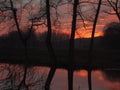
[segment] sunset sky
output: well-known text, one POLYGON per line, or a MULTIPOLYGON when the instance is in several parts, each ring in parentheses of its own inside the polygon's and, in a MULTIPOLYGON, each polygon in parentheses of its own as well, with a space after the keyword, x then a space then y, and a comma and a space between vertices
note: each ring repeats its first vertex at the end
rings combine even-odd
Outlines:
MULTIPOLYGON (((21 31, 29 30, 32 24, 36 33, 36 35, 40 35, 40 33, 42 33, 48 30, 47 25, 46 15, 45 0, 12 0, 14 1, 13 4, 17 12, 17 20, 19 24, 19 27, 21 31), (33 19, 33 23, 31 22, 33 19)), ((50 4, 51 5, 50 10, 51 20, 52 32, 56 32, 58 34, 64 33, 70 35, 71 33, 72 22, 73 10, 73 0, 61 0, 63 2, 59 2, 60 0, 49 0, 51 1, 50 4), (68 1, 72 1, 72 3, 68 3, 68 1)), ((78 0, 81 1, 79 5, 78 6, 76 28, 75 35, 75 39, 82 38, 90 38, 93 26, 93 25, 98 3, 99 0, 78 0)), ((5 7, 1 2, 3 0, 0 0, 0 38, 3 35, 7 35, 11 32, 13 31, 17 31, 16 25, 15 22, 13 15, 13 13, 10 9, 8 10, 11 6, 9 0, 6 0, 5 7)), ((111 15, 107 13, 115 13, 113 9, 111 8, 109 4, 105 2, 107 0, 103 0, 98 19, 95 32, 95 37, 103 36, 104 35, 103 30, 104 32, 104 27, 108 24, 112 22, 119 22, 118 17, 115 15, 117 14, 111 15)), ((103 75, 101 71, 93 71, 92 74, 92 82, 94 90, 113 90, 115 86, 119 88, 120 83, 116 82, 114 84, 106 80, 103 75)), ((62 70, 60 69, 55 73, 55 77, 53 79, 51 86, 53 89, 54 90, 61 90, 61 87, 65 89, 62 90, 66 90, 68 89, 67 84, 67 74, 66 70, 62 70)), ((78 87, 82 88, 82 90, 88 90, 87 77, 88 74, 86 70, 82 70, 80 71, 75 71, 74 76, 75 74, 74 81, 74 89, 77 90, 78 90, 78 87)), ((47 72, 50 68, 48 69, 47 67, 47 69, 43 67, 44 68, 43 70, 47 72)), ((29 56, 25 52, 25 56, 26 55, 28 60, 29 60, 29 56)), ((37 55, 35 57, 38 55, 38 56, 43 52, 38 53, 37 51, 37 55)), ((27 39, 23 40, 23 41, 27 43, 27 39)), ((96 58, 100 58, 95 56, 95 60, 97 60, 96 58)), ((38 75, 37 68, 36 70, 36 71, 38 75)), ((47 58, 47 56, 43 56, 46 58, 47 58)), ((12 44, 10 45, 7 46, 12 46, 12 44)), ((41 49, 40 45, 39 48, 41 49)), ((44 53, 49 56, 48 54, 44 53)), ((22 40, 24 38, 23 36, 22 40)), ((42 73, 40 72, 39 72, 40 74, 42 73)), ((81 58, 76 58, 79 59, 81 58)))
MULTIPOLYGON (((72 4, 63 4, 67 2, 66 0, 63 0, 62 3, 58 4, 59 6, 57 8, 57 12, 55 11, 55 8, 51 7, 51 19, 53 26, 52 24, 52 29, 61 33, 63 33, 70 34, 71 30, 72 14, 72 4), (56 16, 56 13, 58 14, 57 15, 59 16, 56 16), (56 22, 54 21, 57 20, 56 22)), ((39 17, 43 12, 44 14, 44 6, 45 8, 44 0, 35 0, 30 3, 31 4, 26 5, 26 7, 22 8, 21 7, 25 5, 29 0, 22 1, 22 0, 20 1, 15 3, 14 8, 15 6, 18 10, 18 18, 21 30, 26 28, 26 26, 30 26, 31 23, 28 20, 33 17, 39 17)), ((82 6, 81 9, 82 15, 84 16, 81 18, 78 14, 77 19, 77 29, 75 34, 75 38, 87 38, 91 37, 91 33, 93 22, 89 21, 90 20, 94 20, 94 17, 95 13, 94 9, 98 9, 97 8, 96 4, 90 4, 84 3, 78 6, 78 7, 82 6), (82 19, 83 18, 84 18, 84 21, 86 29, 85 30, 82 19)), ((103 12, 106 10, 107 10, 111 12, 115 12, 109 7, 104 5, 102 5, 100 13, 97 24, 95 33, 95 37, 104 35, 103 34, 103 29, 105 25, 109 23, 114 21, 118 21, 116 15, 110 15, 103 12)), ((0 35, 6 34, 7 33, 12 31, 10 30, 15 30, 12 25, 13 25, 13 20, 8 20, 10 21, 4 21, 6 22, 1 21, 0 24, 0 35)), ((37 33, 39 32, 43 32, 47 30, 46 26, 45 25, 41 25, 43 26, 35 27, 37 33)), ((10 17, 12 14, 10 12, 6 12, 4 13, 0 12, 1 16, 4 15, 8 17, 10 17)), ((51 6, 53 3, 53 6, 57 5, 57 1, 51 0, 52 1, 51 6)), ((89 1, 98 3, 97 2, 96 0, 83 0, 80 2, 85 1, 89 1)), ((41 23, 42 22, 46 19, 43 19, 45 18, 41 19, 41 23)))

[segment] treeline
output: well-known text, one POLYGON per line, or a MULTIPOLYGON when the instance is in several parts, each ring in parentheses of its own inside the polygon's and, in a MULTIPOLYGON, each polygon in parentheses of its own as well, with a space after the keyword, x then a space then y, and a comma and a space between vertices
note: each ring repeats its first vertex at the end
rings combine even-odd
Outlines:
MULTIPOLYGON (((13 31, 8 34, 1 36, 0 37, 0 48, 23 48, 24 47, 19 36, 17 31, 13 31)), ((46 45, 45 46, 45 41, 47 33, 48 32, 45 32, 37 34, 34 32, 32 32, 30 37, 27 42, 29 48, 30 47, 42 47, 40 46, 45 47, 46 45)), ((60 33, 54 32, 53 31, 51 40, 53 44, 56 44, 56 48, 58 43, 59 47, 61 42, 61 45, 63 41, 65 44, 65 40, 68 40, 70 36, 70 35, 64 33, 60 33)), ((28 33, 27 32, 23 32, 22 34, 24 38, 26 38, 28 33)))

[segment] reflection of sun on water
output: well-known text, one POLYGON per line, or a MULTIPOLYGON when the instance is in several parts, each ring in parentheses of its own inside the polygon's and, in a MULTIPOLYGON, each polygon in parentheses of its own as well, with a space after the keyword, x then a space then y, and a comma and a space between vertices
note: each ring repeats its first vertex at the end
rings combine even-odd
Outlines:
POLYGON ((87 72, 86 70, 82 70, 78 72, 78 76, 79 75, 82 77, 86 77, 88 73, 87 72))
POLYGON ((101 81, 105 80, 104 79, 104 78, 101 71, 97 70, 98 71, 93 71, 93 75, 96 76, 97 79, 101 81))
MULTIPOLYGON (((94 76, 99 80, 103 81, 104 79, 103 75, 102 75, 101 71, 94 71, 92 72, 93 76, 94 76)), ((82 77, 87 77, 88 73, 86 70, 80 70, 78 73, 79 76, 82 77)))

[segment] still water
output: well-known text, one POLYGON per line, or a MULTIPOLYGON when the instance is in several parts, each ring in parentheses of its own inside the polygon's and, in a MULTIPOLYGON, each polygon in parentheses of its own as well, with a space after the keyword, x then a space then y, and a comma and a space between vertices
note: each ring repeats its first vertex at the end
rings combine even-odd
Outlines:
MULTIPOLYGON (((99 70, 95 70, 97 71, 92 71, 92 86, 93 90, 120 90, 120 72, 119 70, 115 71, 106 71, 105 70, 106 74, 99 70), (112 75, 109 75, 110 74, 112 75)), ((21 80, 22 80, 23 72, 23 67, 15 65, 1 64, 0 67, 0 90, 7 90, 4 88, 10 88, 12 85, 12 88, 16 88, 17 84, 18 86, 21 80)), ((35 66, 37 67, 32 67, 28 69, 26 81, 27 86, 28 84, 29 90, 43 90, 45 81, 48 73, 50 69, 45 67, 39 67, 35 66)), ((57 69, 57 70, 52 81, 50 88, 52 88, 49 90, 68 90, 67 72, 67 70, 61 69, 57 69)), ((88 90, 87 75, 87 71, 85 70, 74 71, 74 90, 88 90)))
MULTIPOLYGON (((120 84, 119 80, 117 81, 111 81, 107 79, 106 78, 104 74, 103 75, 102 71, 93 71, 92 74, 92 84, 93 90, 120 90, 120 84)), ((67 71, 63 70, 57 70, 57 71, 52 82, 51 89, 54 90, 68 90, 67 83, 67 71)), ((87 77, 87 71, 83 70, 79 70, 81 71, 75 71, 74 74, 74 90, 88 90, 87 77)))

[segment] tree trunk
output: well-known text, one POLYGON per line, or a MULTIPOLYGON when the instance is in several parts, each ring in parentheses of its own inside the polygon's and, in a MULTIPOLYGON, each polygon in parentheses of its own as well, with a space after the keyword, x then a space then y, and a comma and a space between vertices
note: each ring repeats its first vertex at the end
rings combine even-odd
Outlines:
POLYGON ((46 10, 47 18, 47 22, 48 30, 46 40, 46 45, 48 50, 49 56, 51 60, 51 61, 53 64, 52 65, 49 73, 45 84, 45 90, 49 90, 50 88, 50 84, 55 73, 56 69, 56 62, 57 60, 55 55, 54 50, 52 46, 51 39, 51 32, 52 34, 51 24, 50 11, 50 9, 49 0, 46 0, 46 10))
POLYGON ((73 13, 72 23, 71 34, 69 45, 69 53, 68 60, 69 64, 68 75, 68 88, 69 90, 73 90, 73 71, 74 73, 73 68, 72 64, 73 66, 74 54, 74 41, 76 26, 77 12, 77 7, 79 0, 74 0, 73 13))
POLYGON ((91 77, 92 65, 91 67, 92 61, 92 53, 93 49, 94 39, 95 31, 98 18, 101 6, 101 4, 102 0, 99 0, 97 11, 95 17, 95 19, 93 25, 92 33, 90 42, 89 53, 88 61, 89 59, 88 64, 88 82, 89 90, 92 90, 92 86, 91 77))
POLYGON ((25 57, 25 65, 23 66, 24 68, 24 73, 23 78, 19 86, 18 85, 18 90, 20 90, 21 86, 24 85, 28 90, 25 80, 26 82, 26 78, 28 66, 27 63, 28 65, 28 55, 27 44, 27 40, 29 39, 24 39, 22 35, 22 33, 18 22, 17 15, 16 11, 17 13, 17 11, 14 7, 13 2, 14 1, 10 0, 11 9, 13 14, 14 19, 18 33, 19 36, 22 43, 23 43, 24 47, 24 51, 25 55, 24 53, 25 57))

